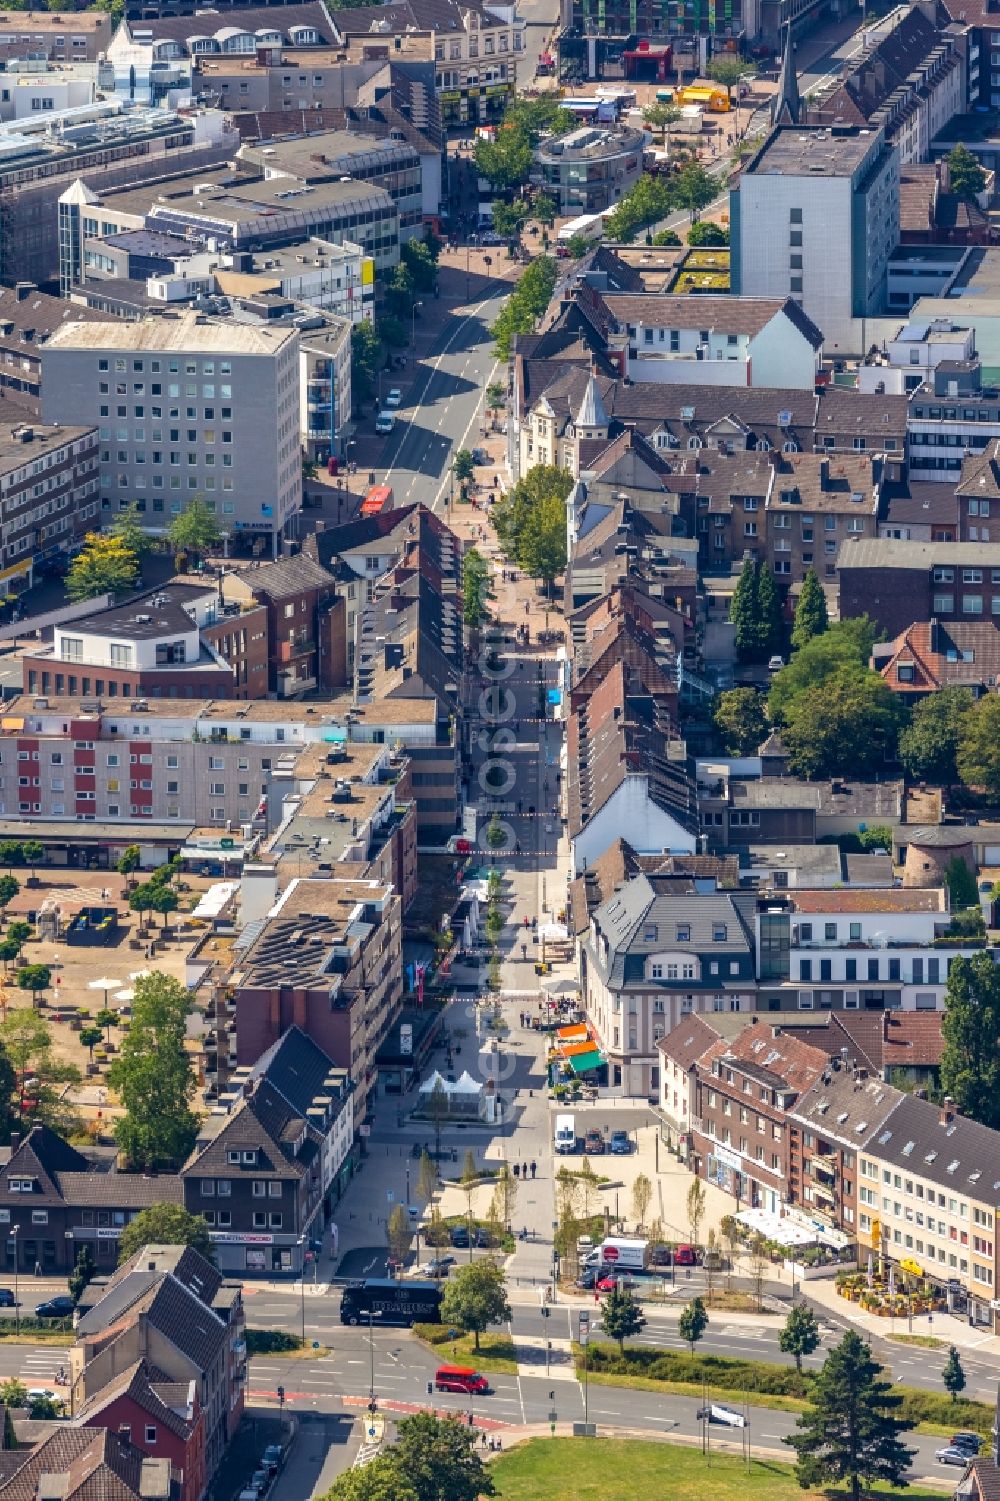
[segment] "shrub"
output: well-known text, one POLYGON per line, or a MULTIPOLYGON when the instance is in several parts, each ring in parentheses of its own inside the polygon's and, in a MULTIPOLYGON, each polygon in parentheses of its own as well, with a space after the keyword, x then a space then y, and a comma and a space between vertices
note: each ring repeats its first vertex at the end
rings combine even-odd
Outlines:
POLYGON ((246 1328, 247 1352, 249 1356, 260 1354, 269 1354, 296 1351, 302 1348, 302 1341, 300 1336, 281 1330, 246 1328))

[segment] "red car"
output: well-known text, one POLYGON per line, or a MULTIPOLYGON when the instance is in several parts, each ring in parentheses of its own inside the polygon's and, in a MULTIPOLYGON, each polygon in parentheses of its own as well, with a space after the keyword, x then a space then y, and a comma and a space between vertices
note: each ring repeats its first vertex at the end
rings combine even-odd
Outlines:
POLYGON ((679 1266, 694 1266, 698 1264, 700 1259, 697 1249, 689 1245, 679 1245, 676 1249, 674 1258, 675 1264, 679 1266))
POLYGON ((596 1282, 596 1290, 602 1292, 609 1292, 618 1287, 634 1290, 638 1285, 636 1281, 629 1276, 617 1273, 606 1273, 596 1282))

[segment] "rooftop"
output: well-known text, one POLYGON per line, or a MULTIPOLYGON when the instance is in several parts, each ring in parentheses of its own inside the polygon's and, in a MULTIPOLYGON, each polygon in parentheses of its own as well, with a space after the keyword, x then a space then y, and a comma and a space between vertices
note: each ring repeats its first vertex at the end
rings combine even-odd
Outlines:
POLYGON ((7 473, 32 464, 53 448, 77 441, 95 430, 90 428, 54 425, 0 422, 0 473, 7 473))
POLYGON ((565 135, 540 142, 538 152, 542 159, 550 162, 595 160, 632 151, 641 151, 644 139, 643 132, 629 127, 610 128, 601 126, 584 126, 565 135))
POLYGON ((247 324, 210 318, 189 310, 176 319, 159 317, 134 321, 119 320, 81 324, 71 323, 62 325, 53 332, 47 347, 62 349, 144 353, 171 352, 218 355, 223 354, 272 356, 297 336, 297 330, 288 327, 272 328, 259 324, 247 324))
POLYGON ((895 888, 856 888, 825 890, 796 890, 788 895, 794 910, 803 913, 947 913, 947 897, 943 887, 929 888, 895 888))
POLYGON ((837 128, 794 126, 779 126, 772 132, 756 155, 744 169, 744 174, 753 176, 776 175, 799 177, 822 175, 841 178, 850 177, 861 165, 880 137, 878 132, 862 128, 837 128))

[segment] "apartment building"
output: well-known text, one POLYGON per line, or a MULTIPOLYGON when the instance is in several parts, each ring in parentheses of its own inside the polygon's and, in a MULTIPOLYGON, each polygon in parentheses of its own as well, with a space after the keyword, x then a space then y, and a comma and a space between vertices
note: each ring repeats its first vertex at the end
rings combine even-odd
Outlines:
POLYGON ((243 605, 222 603, 214 586, 174 581, 122 604, 97 610, 54 628, 52 642, 25 653, 21 663, 25 692, 94 699, 197 698, 213 697, 247 699, 267 692, 268 643, 266 607, 254 598, 243 605))
POLYGON ((443 127, 483 124, 498 120, 516 91, 518 66, 524 47, 525 20, 517 15, 516 7, 487 3, 483 0, 442 0, 399 0, 389 20, 379 5, 338 10, 333 18, 339 48, 347 52, 347 62, 386 61, 397 55, 404 61, 432 60, 435 66, 435 84, 443 127))
POLYGON ((842 543, 877 537, 880 496, 881 466, 864 455, 823 456, 806 453, 789 458, 775 456, 774 477, 763 520, 766 531, 766 555, 779 582, 796 589, 810 569, 814 569, 821 581, 835 584, 842 543))
POLYGON ((937 620, 944 624, 995 619, 1000 615, 1000 542, 925 542, 878 538, 844 545, 838 557, 839 600, 842 619, 865 613, 890 637, 898 636, 917 621, 937 620))
POLYGON ((45 58, 51 62, 95 61, 108 51, 114 30, 110 13, 97 11, 64 13, 44 10, 27 11, 0 12, 0 57, 10 59, 45 58))
POLYGON ((632 293, 601 291, 586 283, 571 291, 572 302, 623 377, 642 382, 813 390, 822 362, 823 337, 794 299, 675 295, 652 292, 632 293))
POLYGON ((881 312, 886 307, 888 259, 899 237, 899 163, 897 150, 886 142, 884 130, 856 127, 832 130, 790 125, 776 127, 745 165, 730 193, 730 219, 732 228, 731 283, 733 294, 752 297, 797 298, 810 321, 822 331, 826 353, 863 352, 862 320, 881 312))
POLYGON ((43 414, 51 419, 97 426, 101 442, 101 505, 109 516, 135 500, 150 530, 162 534, 195 496, 205 499, 224 534, 277 551, 280 540, 300 508, 302 486, 299 429, 300 380, 298 330, 241 324, 187 312, 180 317, 65 325, 54 331, 43 351, 43 414))
POLYGON ((99 442, 96 428, 4 422, 0 424, 0 593, 6 595, 31 586, 35 566, 70 556, 88 531, 99 525, 99 442))
POLYGON ((187 1210, 206 1218, 221 1272, 304 1275, 306 1249, 321 1236, 330 1213, 351 1172, 347 1160, 354 1143, 353 1082, 307 1035, 293 1025, 251 1066, 228 1078, 225 1097, 203 1120, 195 1146, 180 1172, 187 1210))
POLYGON ((112 92, 114 85, 113 70, 104 62, 90 62, 74 58, 67 62, 50 62, 39 59, 21 59, 8 61, 0 79, 0 119, 3 123, 35 117, 40 113, 84 108, 93 104, 106 92, 112 92))
POLYGON ((282 893, 257 934, 238 952, 229 981, 234 993, 235 1065, 252 1064, 291 1025, 297 1026, 355 1081, 354 1117, 357 1127, 365 1123, 376 1084, 375 1055, 398 1016, 402 1001, 401 898, 391 887, 365 880, 346 881, 324 877, 296 879, 282 893))
POLYGON ((910 478, 932 482, 954 484, 961 473, 967 456, 982 453, 1000 436, 1000 388, 984 383, 981 360, 977 358, 966 361, 940 361, 928 380, 914 390, 909 398, 907 423, 910 478))
POLYGON ((948 934, 950 920, 946 887, 923 888, 912 887, 881 890, 797 890, 782 897, 761 897, 756 916, 759 1009, 773 1010, 941 1011, 950 967, 957 957, 967 957, 983 947, 982 941, 941 945, 940 940, 948 934))
POLYGON ((960 1115, 947 1099, 939 1106, 917 1096, 903 1095, 878 1133, 871 1136, 859 1156, 858 1217, 859 1242, 885 1254, 898 1267, 932 1279, 947 1295, 949 1309, 996 1333, 1000 1325, 996 1293, 998 1269, 996 1223, 1000 1208, 1000 1170, 997 1165, 998 1133, 960 1115))
MULTIPOLYGON (((93 1394, 74 1415, 77 1426, 103 1430, 134 1447, 149 1460, 168 1465, 177 1489, 177 1501, 201 1501, 206 1489, 205 1444, 205 1421, 195 1382, 177 1383, 167 1380, 144 1358, 118 1375, 103 1392, 93 1394)), ((74 1492, 68 1487, 63 1493, 67 1500, 74 1492)), ((140 1496, 145 1488, 140 1482, 140 1496)))
POLYGON ((77 1409, 110 1387, 121 1372, 144 1359, 173 1382, 192 1383, 205 1417, 205 1466, 207 1479, 211 1482, 229 1443, 240 1426, 244 1406, 247 1371, 244 1307, 240 1283, 224 1281, 217 1268, 189 1246, 147 1246, 123 1263, 107 1281, 92 1282, 78 1304, 74 1343, 69 1352, 72 1406, 77 1409))
POLYGON ((607 1061, 609 1087, 625 1096, 658 1097, 661 1089, 660 1042, 684 1017, 702 1012, 751 1012, 755 993, 752 939, 746 920, 745 899, 728 892, 699 890, 692 879, 645 873, 626 883, 592 914, 587 937, 581 947, 581 975, 585 1009, 607 1061))
POLYGON ((811 1089, 828 1063, 824 1052, 784 1033, 755 1016, 749 1025, 721 1050, 713 1049, 707 1062, 698 1065, 697 1111, 692 1123, 694 1171, 732 1195, 738 1207, 759 1208, 772 1215, 780 1214, 787 1201, 789 1160, 788 1115, 801 1095, 811 1089))
MULTIPOLYGON (((406 806, 411 797, 402 759, 389 744, 347 746, 348 728, 328 714, 310 715, 311 706, 263 702, 141 700, 106 702, 76 698, 25 698, 9 703, 2 723, 6 738, 0 753, 0 813, 37 822, 40 838, 50 821, 76 818, 81 824, 169 826, 177 823, 176 842, 182 846, 186 829, 248 830, 257 835, 274 831, 286 816, 285 800, 312 787, 318 779, 333 782, 332 770, 351 780, 351 800, 366 797, 368 787, 378 790, 348 845, 365 844, 373 861, 385 842, 375 836, 386 824, 386 840, 402 817, 396 803, 406 806), (299 763, 304 752, 322 750, 322 766, 314 759, 299 763)), ((412 894, 412 876, 404 880, 402 856, 387 868, 398 890, 412 894)), ((339 858, 329 841, 323 843, 327 859, 339 858)), ((318 830, 311 835, 309 847, 322 836, 318 830)), ((415 858, 415 849, 406 859, 406 870, 415 858)))

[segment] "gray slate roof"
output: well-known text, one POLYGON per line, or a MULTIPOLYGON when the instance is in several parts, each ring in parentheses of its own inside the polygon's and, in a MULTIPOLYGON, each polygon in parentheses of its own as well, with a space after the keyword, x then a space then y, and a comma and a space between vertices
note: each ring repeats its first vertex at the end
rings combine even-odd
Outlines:
POLYGON ((929 1101, 905 1094, 871 1145, 882 1159, 932 1181, 958 1194, 976 1198, 1000 1206, 1000 1133, 960 1115, 953 1114, 948 1121, 942 1109, 929 1101))

